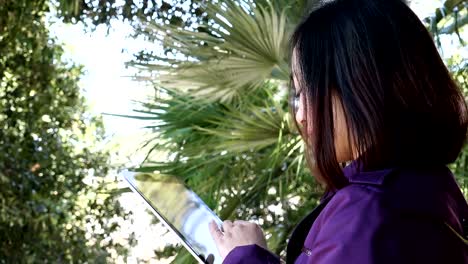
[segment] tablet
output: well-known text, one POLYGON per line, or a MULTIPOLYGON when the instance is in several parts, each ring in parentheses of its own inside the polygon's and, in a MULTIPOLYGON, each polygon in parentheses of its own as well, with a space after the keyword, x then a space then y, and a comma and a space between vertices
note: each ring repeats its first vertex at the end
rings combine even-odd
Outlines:
POLYGON ((179 237, 180 241, 199 263, 221 264, 222 262, 216 246, 209 232, 209 223, 214 220, 221 226, 222 221, 194 192, 189 189, 180 181, 173 177, 163 175, 154 173, 140 173, 126 170, 120 173, 128 183, 133 192, 143 199, 149 208, 155 215, 165 226, 179 237))

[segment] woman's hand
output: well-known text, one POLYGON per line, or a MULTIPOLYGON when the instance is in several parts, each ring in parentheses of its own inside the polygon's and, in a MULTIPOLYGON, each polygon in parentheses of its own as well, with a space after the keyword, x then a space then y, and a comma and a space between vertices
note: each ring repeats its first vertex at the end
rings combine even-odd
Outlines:
POLYGON ((262 230, 257 224, 245 221, 240 221, 240 220, 232 222, 232 221, 227 220, 222 223, 222 228, 224 232, 222 232, 214 221, 211 222, 209 230, 217 246, 219 252, 223 260, 235 247, 240 246, 256 244, 266 249, 267 249, 266 241, 262 230))

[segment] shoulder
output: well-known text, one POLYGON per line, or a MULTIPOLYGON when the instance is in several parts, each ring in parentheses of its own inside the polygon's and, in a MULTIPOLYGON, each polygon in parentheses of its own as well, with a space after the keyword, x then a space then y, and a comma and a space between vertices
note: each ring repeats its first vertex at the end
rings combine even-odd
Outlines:
MULTIPOLYGON (((445 186, 452 186, 453 176, 441 171, 395 171, 388 179, 382 180, 376 184, 358 180, 346 187, 338 191, 325 207, 310 230, 304 246, 311 249, 311 259, 320 260, 315 263, 345 263, 350 259, 356 260, 355 263, 408 263, 412 260, 416 263, 423 259, 430 263, 444 263, 439 260, 455 258, 461 251, 456 252, 457 242, 443 223, 450 220, 447 210, 451 210, 454 215, 459 213, 456 207, 450 207, 448 196, 454 196, 450 192, 456 193, 460 190, 451 191, 445 186), (441 207, 448 208, 442 211, 441 207)), ((467 204, 464 200, 459 203, 467 204)), ((454 263, 464 263, 458 261, 454 263)))
POLYGON ((349 185, 336 193, 331 199, 317 218, 312 228, 317 230, 311 230, 322 234, 324 238, 334 236, 338 236, 344 239, 347 235, 352 236, 356 233, 363 235, 372 227, 380 223, 383 219, 384 213, 380 202, 382 195, 381 191, 377 188, 363 185, 349 185))
POLYGON ((385 214, 383 215, 405 214, 422 215, 442 220, 454 224, 453 220, 457 219, 461 215, 468 217, 468 209, 467 204, 459 188, 451 171, 445 166, 438 166, 434 167, 413 169, 407 168, 392 169, 373 172, 354 173, 349 177, 350 185, 338 191, 324 211, 323 217, 332 216, 336 213, 338 216, 349 211, 356 213, 363 212, 385 214))
POLYGON ((373 210, 379 209, 379 201, 383 195, 382 189, 377 187, 357 184, 351 184, 336 192, 324 209, 317 220, 319 221, 325 221, 327 218, 345 215, 349 214, 349 216, 355 215, 360 212, 365 211, 372 214, 373 210), (374 209, 371 211, 368 209, 374 209))

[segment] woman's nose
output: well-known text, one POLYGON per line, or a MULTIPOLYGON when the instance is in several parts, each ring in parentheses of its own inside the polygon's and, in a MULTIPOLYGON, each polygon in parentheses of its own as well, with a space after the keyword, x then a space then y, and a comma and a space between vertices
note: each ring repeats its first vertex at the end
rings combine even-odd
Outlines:
POLYGON ((304 112, 301 106, 299 105, 297 112, 295 118, 296 116, 296 121, 299 125, 303 126, 305 123, 305 117, 304 112))

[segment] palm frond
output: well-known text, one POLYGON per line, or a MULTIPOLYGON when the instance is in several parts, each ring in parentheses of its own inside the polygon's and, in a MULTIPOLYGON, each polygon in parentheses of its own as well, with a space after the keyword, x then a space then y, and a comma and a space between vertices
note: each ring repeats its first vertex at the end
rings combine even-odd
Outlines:
POLYGON ((178 50, 178 59, 166 59, 158 56, 158 62, 152 63, 133 62, 131 65, 157 74, 154 78, 161 86, 173 89, 181 89, 195 96, 213 101, 229 102, 233 100, 240 100, 244 94, 261 86, 265 80, 271 79, 288 80, 288 69, 286 47, 288 38, 286 17, 284 12, 279 12, 274 8, 264 8, 245 1, 242 5, 235 1, 224 1, 222 5, 214 3, 207 4, 207 12, 214 23, 207 26, 207 32, 195 32, 189 29, 184 29, 166 25, 147 24, 145 29, 148 34, 156 35, 167 48, 178 50))

